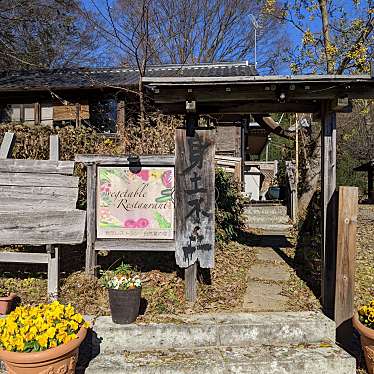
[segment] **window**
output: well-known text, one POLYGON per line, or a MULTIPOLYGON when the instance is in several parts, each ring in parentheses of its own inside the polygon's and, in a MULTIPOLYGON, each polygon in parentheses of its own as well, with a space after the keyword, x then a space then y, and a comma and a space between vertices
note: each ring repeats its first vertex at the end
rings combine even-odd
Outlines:
POLYGON ((5 109, 3 118, 2 118, 4 122, 22 122, 34 124, 35 122, 35 108, 34 104, 8 104, 5 109))

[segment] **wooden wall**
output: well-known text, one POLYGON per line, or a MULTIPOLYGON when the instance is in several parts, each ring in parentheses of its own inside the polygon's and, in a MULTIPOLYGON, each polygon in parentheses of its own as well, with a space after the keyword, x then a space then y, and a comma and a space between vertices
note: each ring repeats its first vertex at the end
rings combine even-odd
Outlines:
POLYGON ((234 125, 223 125, 217 124, 216 143, 216 154, 222 154, 237 157, 241 157, 241 126, 233 124, 234 125))

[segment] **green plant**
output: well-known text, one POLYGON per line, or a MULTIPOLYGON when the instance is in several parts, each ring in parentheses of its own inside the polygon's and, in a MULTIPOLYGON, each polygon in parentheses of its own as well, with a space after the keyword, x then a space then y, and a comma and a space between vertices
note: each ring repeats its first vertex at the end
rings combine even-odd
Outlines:
POLYGON ((240 188, 238 182, 229 174, 222 169, 218 168, 216 172, 215 182, 216 186, 216 226, 215 230, 216 234, 216 240, 225 242, 237 239, 240 232, 244 227, 245 222, 243 214, 244 210, 244 200, 240 192, 240 188))
POLYGON ((110 270, 102 271, 100 276, 99 282, 103 287, 113 289, 126 290, 134 288, 138 288, 142 285, 140 277, 137 275, 131 266, 127 264, 122 263, 114 270, 110 270))

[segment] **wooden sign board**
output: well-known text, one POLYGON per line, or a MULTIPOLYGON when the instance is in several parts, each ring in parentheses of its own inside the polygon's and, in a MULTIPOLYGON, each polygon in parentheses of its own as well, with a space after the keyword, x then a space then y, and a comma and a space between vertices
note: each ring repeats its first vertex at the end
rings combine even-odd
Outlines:
POLYGON ((214 268, 214 255, 215 233, 214 229, 215 219, 215 173, 214 166, 215 144, 215 131, 210 129, 201 129, 195 130, 192 136, 188 135, 185 129, 176 129, 176 168, 177 172, 176 185, 176 205, 178 209, 176 217, 176 262, 181 268, 186 268, 198 262, 202 268, 214 268))
POLYGON ((173 199, 174 185, 174 167, 168 166, 144 166, 139 170, 126 166, 98 166, 97 173, 96 231, 98 239, 174 239, 174 203, 173 199))

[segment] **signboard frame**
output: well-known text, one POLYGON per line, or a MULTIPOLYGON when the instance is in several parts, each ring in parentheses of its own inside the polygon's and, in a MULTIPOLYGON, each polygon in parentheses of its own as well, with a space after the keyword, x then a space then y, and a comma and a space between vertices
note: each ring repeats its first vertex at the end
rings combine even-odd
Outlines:
MULTIPOLYGON (((98 176, 97 169, 101 166, 117 166, 137 168, 140 171, 142 167, 174 167, 174 178, 176 178, 175 165, 175 155, 141 156, 137 157, 129 156, 112 156, 94 155, 76 155, 76 162, 82 162, 87 168, 87 235, 86 258, 86 272, 94 275, 97 264, 97 251, 162 251, 175 252, 175 232, 173 239, 101 239, 97 237, 96 222, 97 194, 98 176)), ((174 232, 176 227, 175 221, 176 215, 174 212, 174 232)))
POLYGON ((97 165, 96 208, 96 236, 97 240, 107 239, 150 240, 156 239, 161 240, 175 240, 175 204, 174 199, 175 177, 175 166, 149 166, 144 164, 139 167, 132 168, 131 165, 97 165))

